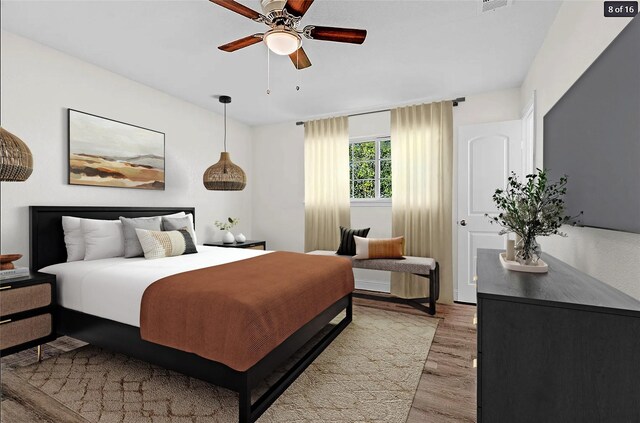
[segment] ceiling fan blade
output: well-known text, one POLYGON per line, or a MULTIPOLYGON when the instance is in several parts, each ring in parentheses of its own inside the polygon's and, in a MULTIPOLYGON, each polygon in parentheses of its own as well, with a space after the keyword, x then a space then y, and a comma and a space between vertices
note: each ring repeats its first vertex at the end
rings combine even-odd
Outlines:
POLYGON ((293 63, 296 68, 300 70, 310 67, 312 65, 306 53, 301 46, 296 52, 290 54, 289 56, 293 63))
POLYGON ((311 25, 304 28, 304 34, 306 37, 311 39, 347 43, 362 44, 365 40, 368 31, 360 29, 340 28, 321 26, 313 26, 311 25))
POLYGON ((288 0, 284 8, 292 15, 298 17, 302 17, 307 11, 313 3, 313 0, 288 0))
POLYGON ((265 17, 256 11, 245 6, 233 0, 210 0, 211 2, 244 16, 250 19, 257 21, 262 21, 265 17))
POLYGON ((249 36, 239 39, 218 47, 221 50, 228 52, 232 52, 249 46, 261 42, 263 34, 254 34, 249 36))

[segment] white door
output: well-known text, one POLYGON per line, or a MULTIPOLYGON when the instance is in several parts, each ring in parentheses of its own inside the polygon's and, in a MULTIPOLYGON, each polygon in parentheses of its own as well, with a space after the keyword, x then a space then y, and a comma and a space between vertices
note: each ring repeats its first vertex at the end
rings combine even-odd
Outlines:
POLYGON ((520 177, 522 172, 522 121, 517 120, 475 125, 459 126, 458 134, 457 230, 457 276, 456 301, 476 303, 476 291, 475 276, 477 248, 505 249, 506 245, 506 236, 499 236, 500 226, 489 224, 489 219, 484 213, 496 214, 497 210, 491 198, 497 188, 504 188, 510 172, 515 171, 520 177))

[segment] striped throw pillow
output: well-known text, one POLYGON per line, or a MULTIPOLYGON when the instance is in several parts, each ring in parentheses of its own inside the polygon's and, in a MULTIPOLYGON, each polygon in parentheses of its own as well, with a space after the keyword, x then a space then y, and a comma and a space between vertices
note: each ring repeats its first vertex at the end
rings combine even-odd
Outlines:
POLYGON ((356 252, 354 259, 398 259, 403 258, 404 250, 404 236, 394 238, 382 239, 366 238, 355 236, 356 252))
POLYGON ((341 240, 340 245, 337 251, 337 255, 347 255, 352 256, 356 254, 356 245, 354 240, 354 236, 365 237, 369 234, 370 228, 360 229, 351 229, 340 226, 341 240))
POLYGON ((171 231, 153 231, 136 228, 135 230, 143 250, 145 259, 154 259, 181 255, 185 254, 198 253, 189 231, 185 228, 171 231))

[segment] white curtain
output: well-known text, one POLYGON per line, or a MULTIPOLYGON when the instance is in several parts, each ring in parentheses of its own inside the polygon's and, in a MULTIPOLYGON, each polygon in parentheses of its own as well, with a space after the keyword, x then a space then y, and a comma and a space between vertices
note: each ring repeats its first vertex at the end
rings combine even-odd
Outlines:
MULTIPOLYGON (((392 236, 405 236, 407 255, 436 258, 440 266, 440 302, 451 303, 453 299, 452 260, 452 210, 453 148, 452 101, 404 107, 392 110, 391 120, 392 176, 392 236)), ((393 273, 391 281, 391 294, 405 298, 428 297, 428 284, 424 278, 405 274, 393 273)))
POLYGON ((347 117, 334 118, 312 121, 305 124, 305 142, 304 146, 305 164, 305 251, 320 250, 337 250, 340 241, 339 226, 350 227, 349 157, 349 134, 347 117))

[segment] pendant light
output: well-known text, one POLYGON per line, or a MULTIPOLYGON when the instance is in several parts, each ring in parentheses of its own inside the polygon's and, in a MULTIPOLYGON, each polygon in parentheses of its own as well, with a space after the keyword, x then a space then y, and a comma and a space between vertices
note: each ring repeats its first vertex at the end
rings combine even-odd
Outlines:
POLYGON ((244 189, 246 185, 246 175, 244 171, 230 160, 229 154, 226 150, 226 138, 227 126, 226 107, 231 101, 231 97, 227 96, 220 96, 219 101, 224 104, 224 151, 221 152, 219 161, 215 164, 206 169, 203 175, 203 183, 207 190, 224 191, 240 191, 244 189))
POLYGON ((4 181, 21 182, 27 180, 33 171, 33 159, 31 151, 25 143, 19 138, 11 133, 0 127, 0 181, 4 181))

